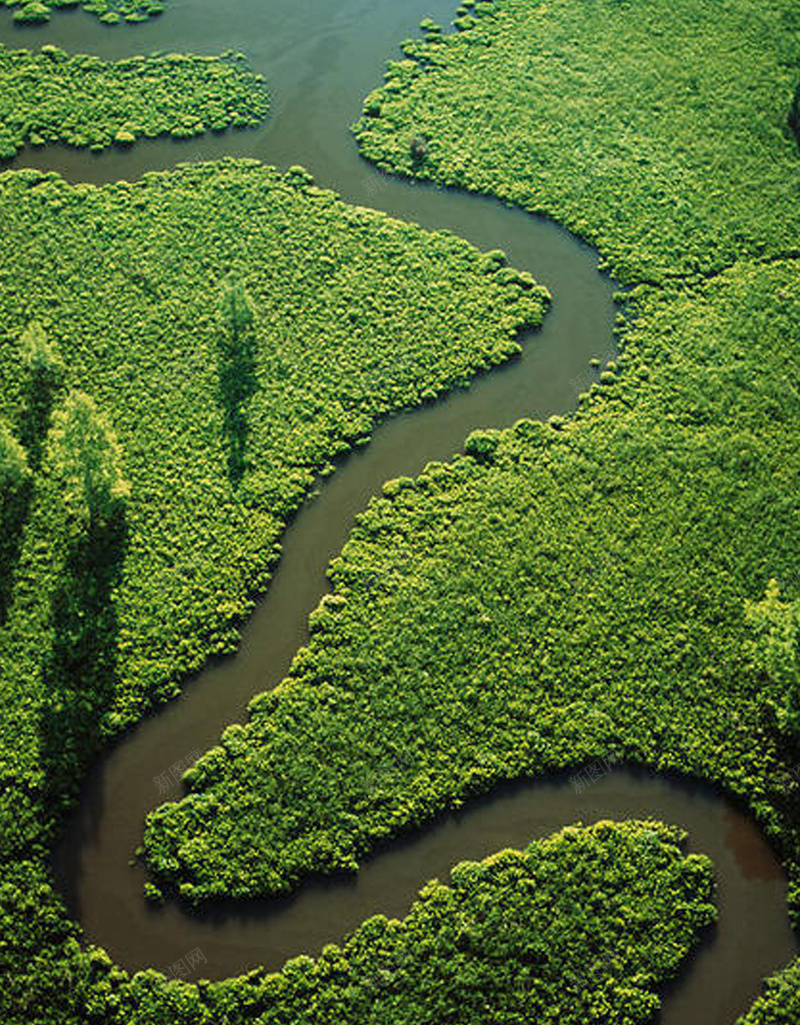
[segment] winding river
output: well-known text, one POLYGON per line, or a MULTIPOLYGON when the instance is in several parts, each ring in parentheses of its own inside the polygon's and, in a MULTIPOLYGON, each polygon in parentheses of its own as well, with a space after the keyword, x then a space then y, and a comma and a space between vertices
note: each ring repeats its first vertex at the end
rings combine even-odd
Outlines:
POLYGON ((223 904, 192 914, 174 903, 157 909, 142 899, 143 870, 129 863, 147 812, 163 800, 153 779, 190 751, 214 745, 226 723, 242 720, 248 699, 279 682, 306 636, 307 616, 327 588, 324 568, 345 542, 354 516, 389 477, 419 472, 428 460, 451 457, 472 427, 505 426, 522 416, 542 416, 571 408, 590 357, 607 355, 612 345, 612 284, 598 273, 596 253, 556 226, 488 199, 403 182, 379 174, 360 159, 346 126, 357 117, 364 94, 381 81, 384 61, 428 14, 445 25, 453 14, 454 0, 304 0, 170 0, 168 15, 142 26, 108 29, 81 12, 60 12, 46 28, 14 29, 6 12, 0 15, 0 34, 5 42, 35 47, 47 42, 112 58, 159 49, 209 53, 242 48, 270 81, 274 111, 264 128, 183 142, 156 140, 99 156, 63 148, 24 152, 14 165, 55 169, 73 181, 130 179, 177 162, 238 154, 283 166, 300 163, 349 201, 379 208, 429 227, 451 229, 482 248, 504 248, 515 266, 526 269, 550 288, 555 301, 542 330, 525 338, 524 356, 438 403, 391 418, 378 428, 369 447, 350 455, 304 507, 285 533, 283 557, 268 592, 245 628, 238 655, 208 666, 175 700, 123 738, 93 769, 54 859, 55 876, 87 937, 128 968, 166 967, 199 946, 205 958, 201 974, 216 979, 262 964, 273 968, 299 952, 314 953, 376 912, 402 916, 425 878, 445 877, 454 862, 525 844, 570 822, 652 815, 688 829, 691 847, 713 857, 719 885, 720 922, 663 997, 662 1025, 731 1025, 757 993, 762 978, 798 953, 785 912, 785 875, 752 820, 705 786, 616 768, 583 793, 576 793, 566 777, 508 786, 377 852, 355 877, 311 881, 289 899, 223 904))

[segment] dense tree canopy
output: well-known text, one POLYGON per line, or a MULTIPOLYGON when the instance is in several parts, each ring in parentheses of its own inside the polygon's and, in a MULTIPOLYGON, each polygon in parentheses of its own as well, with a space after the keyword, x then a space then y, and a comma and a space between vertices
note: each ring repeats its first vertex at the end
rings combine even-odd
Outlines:
POLYGON ((99 150, 114 144, 127 147, 139 138, 166 134, 182 138, 233 127, 241 128, 258 124, 266 116, 270 102, 262 80, 239 56, 205 57, 175 53, 133 57, 113 62, 84 54, 73 55, 48 44, 38 52, 11 49, 0 43, 0 160, 11 158, 25 145, 42 146, 51 142, 99 150))
MULTIPOLYGON (((487 193, 554 216, 599 245, 611 268, 634 287, 621 310, 621 359, 607 367, 571 417, 472 435, 461 458, 385 485, 332 568, 334 591, 312 616, 312 638, 278 691, 255 699, 249 724, 229 730, 189 775, 190 795, 149 819, 147 854, 161 881, 192 898, 286 890, 308 871, 353 866, 372 845, 510 777, 541 774, 615 751, 632 760, 713 780, 750 804, 791 870, 791 905, 798 909, 800 854, 795 796, 783 783, 796 751, 765 698, 786 671, 787 605, 800 597, 796 339, 800 331, 798 153, 787 122, 800 56, 796 3, 709 0, 655 0, 644 7, 617 0, 485 1, 462 7, 454 35, 429 22, 366 105, 357 133, 364 152, 384 167, 487 193), (771 577, 783 587, 758 604, 771 577)), ((582 829, 456 871, 451 886, 431 885, 404 924, 371 921, 341 945, 267 973, 196 987, 149 971, 130 977, 102 952, 82 945, 49 878, 48 847, 90 757, 112 733, 135 721, 211 654, 233 648, 240 620, 269 576, 284 522, 339 452, 366 440, 377 418, 436 395, 518 352, 517 329, 540 321, 548 298, 533 282, 459 240, 346 205, 303 172, 228 161, 96 189, 28 171, 0 176, 0 465, 19 494, 0 629, 0 1013, 11 1023, 130 1025, 405 1020, 640 1022, 657 1007, 653 987, 672 973, 711 914, 709 863, 680 855, 674 832, 651 822, 582 829), (40 472, 29 475, 20 448, 32 365, 18 339, 35 317, 66 368, 53 396, 54 424, 40 472), (252 302, 252 381, 232 397, 247 444, 232 474, 223 382, 242 373, 223 307, 241 286, 252 302), (106 519, 123 479, 109 424, 120 442, 131 487, 123 530, 102 533, 102 554, 84 538, 55 550, 61 516, 78 525, 106 519), (597 962, 576 966, 575 948, 603 951, 597 962), (577 1000, 563 998, 565 979, 577 979, 577 1000), (556 916, 539 894, 567 900, 556 916)), ((775 979, 750 1014, 752 1025, 795 1022, 797 966, 775 979)), ((32 0, 22 16, 47 16, 48 4, 32 0)), ((108 19, 118 12, 103 0, 91 5, 108 19)), ((138 18, 136 0, 118 9, 138 18)))

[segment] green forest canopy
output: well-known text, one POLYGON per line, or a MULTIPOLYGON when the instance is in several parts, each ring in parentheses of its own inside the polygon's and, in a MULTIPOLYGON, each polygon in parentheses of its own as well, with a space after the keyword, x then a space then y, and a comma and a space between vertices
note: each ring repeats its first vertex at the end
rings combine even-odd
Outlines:
MULTIPOLYGON (((797 888, 796 799, 775 776, 796 756, 760 694, 774 687, 749 649, 745 607, 774 575, 797 596, 797 394, 792 345, 800 320, 796 256, 796 152, 785 122, 799 60, 795 5, 732 0, 723 19, 715 2, 657 0, 638 18, 613 0, 556 0, 544 8, 499 0, 463 12, 462 34, 446 39, 429 26, 422 75, 407 65, 391 74, 401 111, 370 98, 362 146, 385 165, 498 194, 560 218, 597 242, 616 271, 640 286, 630 298, 620 366, 609 368, 573 418, 472 436, 463 459, 391 485, 365 514, 335 570, 336 592, 313 617, 314 638, 279 693, 255 701, 253 725, 232 733, 193 772, 191 798, 150 820, 150 856, 171 882, 184 885, 188 837, 218 858, 206 795, 222 795, 228 829, 244 825, 233 771, 248 752, 280 766, 290 792, 334 728, 355 723, 348 700, 371 700, 372 737, 357 728, 347 742, 368 764, 386 767, 382 793, 350 785, 324 815, 327 775, 304 795, 310 817, 282 861, 241 877, 246 891, 285 886, 310 866, 350 865, 363 846, 509 774, 540 773, 614 748, 649 763, 711 777, 746 797, 784 853, 797 888), (262 726, 294 708, 308 719, 308 756, 296 764, 282 729, 264 746, 262 726), (383 715, 418 727, 408 752, 387 746, 383 715), (533 110, 550 129, 525 150, 508 137, 533 110), (447 61, 467 41, 483 59, 447 61), (356 800, 365 825, 358 832, 347 807, 356 800), (160 861, 172 846, 182 861, 160 861)), ((27 172, 0 177, 2 309, 0 471, 20 528, 2 634, 2 858, 3 967, 14 965, 0 992, 6 1021, 203 1022, 208 992, 217 1001, 214 1020, 234 1022, 263 1009, 263 973, 200 990, 147 971, 131 980, 100 951, 82 948, 50 881, 46 856, 54 815, 100 737, 134 720, 212 650, 229 650, 285 517, 335 451, 364 439, 376 416, 447 387, 514 352, 516 327, 541 317, 545 297, 532 283, 461 243, 341 204, 296 168, 284 176, 252 164, 225 162, 98 190, 27 172), (53 403, 91 379, 92 402, 117 436, 131 490, 121 536, 106 536, 103 587, 86 588, 84 547, 55 552, 72 571, 65 582, 53 567, 53 516, 63 515, 62 487, 46 446, 40 470, 19 445, 30 370, 20 338, 36 319, 61 352, 68 379, 55 382, 53 403), (241 478, 230 472, 220 371, 224 284, 232 272, 258 311, 257 390, 244 404, 246 441, 241 478), (86 592, 114 614, 96 622, 111 649, 77 651, 93 680, 110 678, 102 654, 112 651, 117 689, 79 691, 74 672, 45 690, 43 672, 69 662, 86 592), (65 608, 70 632, 54 635, 51 608, 65 608), (376 308, 362 297, 389 278, 376 308), (493 337, 468 333, 481 320, 494 325, 493 337)), ((788 972, 753 1009, 753 1022, 790 1022, 797 972, 788 972)), ((305 997, 307 961, 287 970, 305 997)), ((189 892, 210 892, 202 873, 189 892)))
POLYGON ((176 139, 228 128, 254 126, 265 118, 270 104, 263 81, 240 57, 230 54, 219 57, 171 54, 132 57, 114 62, 83 54, 72 55, 49 44, 37 52, 0 46, 0 160, 13 157, 26 143, 36 146, 57 142, 98 151, 113 144, 128 146, 140 137, 152 137, 168 133, 176 139))
MULTIPOLYGON (((754 629, 745 614, 773 576, 798 597, 798 428, 800 388, 795 352, 800 323, 797 248, 800 181, 797 146, 787 122, 800 64, 800 26, 794 3, 728 4, 662 0, 637 11, 611 0, 531 6, 518 0, 499 0, 462 12, 461 31, 451 37, 428 25, 425 41, 406 44, 407 59, 390 67, 386 86, 368 98, 357 133, 364 152, 383 167, 505 197, 565 222, 598 244, 613 269, 633 285, 621 330, 622 358, 583 399, 575 417, 472 438, 465 458, 389 486, 364 514, 334 571, 335 591, 312 617, 313 638, 278 691, 254 700, 250 724, 233 728, 189 774, 190 796, 151 815, 147 836, 150 864, 188 897, 280 891, 310 869, 352 867, 371 844, 507 777, 542 773, 614 750, 651 765, 715 780, 748 801, 792 870, 791 909, 797 914, 800 879, 797 783, 785 786, 786 772, 799 761, 797 740, 775 718, 786 697, 753 648, 754 629), (253 820, 245 804, 254 793, 270 797, 276 812, 253 820), (246 843, 267 852, 256 865, 243 863, 246 843), (379 791, 360 768, 383 765, 379 791), (302 745, 292 744, 291 720, 305 723, 302 745)), ((791 974, 770 990, 777 1016, 797 998, 791 974)))

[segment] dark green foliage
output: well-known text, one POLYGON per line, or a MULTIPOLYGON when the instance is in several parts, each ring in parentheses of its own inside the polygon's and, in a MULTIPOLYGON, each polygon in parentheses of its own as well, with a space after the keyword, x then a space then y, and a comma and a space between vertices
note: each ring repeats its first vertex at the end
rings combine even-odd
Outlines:
POLYGON ((24 451, 6 424, 0 420, 0 628, 5 621, 7 606, 13 587, 13 577, 18 557, 24 523, 27 516, 31 474, 24 451))
POLYGON ((221 321, 217 343, 220 400, 223 408, 228 470, 232 483, 237 486, 245 473, 247 444, 250 431, 248 403, 257 390, 256 367, 257 342, 254 321, 255 313, 252 301, 236 278, 224 281, 221 305, 221 321))
POLYGON ((56 345, 48 340, 40 323, 33 322, 21 336, 22 362, 24 376, 20 428, 23 444, 28 453, 30 463, 34 470, 38 469, 45 437, 48 431, 53 403, 65 376, 65 367, 56 345))
POLYGON ((86 757, 95 752, 102 733, 102 721, 113 699, 118 629, 114 592, 121 571, 125 546, 125 521, 118 506, 114 518, 94 525, 89 532, 69 539, 59 553, 58 579, 50 600, 50 620, 51 648, 44 661, 42 674, 49 686, 49 700, 41 705, 39 715, 40 756, 45 773, 44 782, 48 806, 53 810, 58 803, 73 799, 86 757))
POLYGON ((50 554, 56 565, 55 585, 50 596, 49 620, 50 650, 44 657, 42 676, 47 682, 50 699, 41 705, 39 732, 48 803, 51 807, 74 791, 85 756, 96 749, 101 720, 112 700, 118 627, 113 592, 123 561, 125 533, 125 504, 131 491, 122 473, 120 448, 107 420, 98 411, 90 396, 74 391, 54 414, 43 471, 47 480, 42 490, 56 506, 50 510, 50 554))
POLYGON ((428 144, 424 137, 416 135, 411 138, 409 147, 412 164, 415 167, 424 161, 428 152, 428 144))
POLYGON ((19 494, 26 490, 30 480, 30 472, 23 448, 15 438, 6 424, 0 421, 0 507, 4 516, 19 494))
POLYGON ((795 91, 789 115, 789 124, 797 139, 798 145, 800 145, 800 82, 795 91))
POLYGON ((0 160, 13 157, 25 144, 40 145, 57 142, 100 150, 113 144, 130 145, 139 137, 152 137, 168 133, 179 139, 210 131, 257 125, 266 116, 270 103, 262 80, 243 60, 232 55, 210 57, 176 54, 137 56, 114 62, 83 54, 71 55, 49 44, 39 52, 12 50, 0 44, 0 160))

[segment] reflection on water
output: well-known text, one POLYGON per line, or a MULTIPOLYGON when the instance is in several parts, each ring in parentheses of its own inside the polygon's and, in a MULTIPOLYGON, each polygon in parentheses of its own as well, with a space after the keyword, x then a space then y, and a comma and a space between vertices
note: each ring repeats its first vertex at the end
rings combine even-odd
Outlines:
POLYGON ((768 881, 783 880, 785 876, 765 838, 759 831, 753 829, 752 821, 736 809, 728 809, 725 814, 726 844, 735 854, 740 871, 745 879, 768 881))

